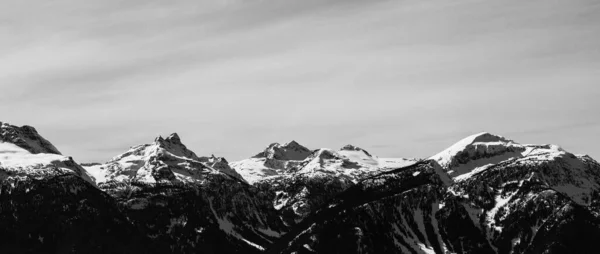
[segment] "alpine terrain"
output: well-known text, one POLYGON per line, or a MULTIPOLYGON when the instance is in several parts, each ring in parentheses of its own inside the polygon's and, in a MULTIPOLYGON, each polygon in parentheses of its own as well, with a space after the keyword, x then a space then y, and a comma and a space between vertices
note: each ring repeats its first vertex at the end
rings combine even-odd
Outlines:
POLYGON ((177 134, 150 139, 147 144, 135 145, 103 163, 79 163, 73 158, 64 155, 32 127, 0 123, 0 253, 408 253, 412 254, 481 253, 500 254, 523 253, 596 253, 600 248, 600 172, 600 164, 589 156, 573 154, 555 145, 521 144, 504 137, 488 133, 472 135, 428 158, 414 159, 379 157, 351 144, 338 149, 310 149, 295 141, 271 144, 250 158, 234 162, 215 156, 199 156, 189 149, 177 134))

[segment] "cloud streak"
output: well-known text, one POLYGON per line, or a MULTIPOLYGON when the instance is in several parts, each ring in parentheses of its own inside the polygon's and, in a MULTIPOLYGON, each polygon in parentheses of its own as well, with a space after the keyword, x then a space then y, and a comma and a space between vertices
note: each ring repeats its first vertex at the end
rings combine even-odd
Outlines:
POLYGON ((0 11, 0 111, 4 122, 34 125, 66 153, 81 160, 105 160, 121 152, 119 148, 123 143, 151 142, 156 135, 179 132, 187 144, 199 154, 220 153, 232 160, 250 156, 269 143, 295 139, 312 147, 338 147, 351 142, 381 156, 425 157, 435 153, 454 140, 475 132, 489 131, 525 142, 562 142, 577 152, 588 152, 598 159, 600 152, 590 144, 598 143, 597 124, 589 119, 599 110, 600 48, 600 5, 593 0, 526 1, 412 1, 273 0, 253 1, 110 1, 90 2, 59 0, 50 2, 9 0, 0 11))

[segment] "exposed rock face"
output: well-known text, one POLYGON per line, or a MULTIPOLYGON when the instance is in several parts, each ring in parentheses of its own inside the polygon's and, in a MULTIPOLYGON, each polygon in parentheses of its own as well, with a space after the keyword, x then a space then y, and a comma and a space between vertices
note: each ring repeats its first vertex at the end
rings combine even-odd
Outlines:
POLYGON ((165 139, 161 137, 156 138, 153 143, 135 146, 126 152, 117 156, 105 164, 95 165, 86 168, 92 174, 98 183, 106 183, 115 182, 119 183, 128 182, 135 182, 151 184, 164 182, 169 183, 202 182, 206 180, 208 175, 215 174, 221 174, 241 181, 245 181, 239 174, 229 167, 227 161, 222 158, 210 157, 199 157, 184 145, 177 134, 173 134, 165 139))
POLYGON ((24 149, 33 154, 43 153, 52 154, 62 154, 51 143, 39 135, 35 128, 28 126, 17 127, 9 124, 0 122, 0 142, 11 143, 20 147, 24 149))
POLYGON ((600 237, 598 195, 600 180, 600 165, 589 157, 573 155, 553 145, 521 145, 490 134, 480 134, 469 138, 469 142, 462 141, 431 159, 411 166, 379 174, 361 181, 311 213, 270 249, 269 253, 491 253, 587 253, 600 247, 593 239, 600 237), (453 174, 457 168, 461 168, 460 174, 453 174))
POLYGON ((274 143, 270 145, 262 152, 253 157, 255 158, 263 158, 279 160, 303 160, 311 154, 311 151, 305 147, 301 145, 295 141, 292 141, 281 146, 279 143, 274 143))
POLYGON ((271 244, 273 240, 284 234, 284 227, 271 203, 253 188, 244 183, 227 178, 217 174, 209 180, 201 184, 194 183, 176 184, 141 184, 106 186, 101 186, 117 200, 130 220, 144 235, 153 240, 153 248, 162 253, 257 253, 271 244))
POLYGON ((430 158, 436 161, 453 177, 467 173, 472 169, 481 166, 501 162, 511 158, 520 157, 524 156, 522 153, 528 149, 524 146, 516 143, 503 137, 484 132, 470 136, 460 141, 443 151, 430 158))
POLYGON ((62 156, 54 146, 48 141, 39 135, 33 127, 26 126, 20 127, 15 126, 4 123, 0 123, 0 180, 12 182, 29 178, 42 179, 48 177, 58 176, 66 174, 74 174, 94 185, 94 183, 85 170, 70 157, 62 156))
POLYGON ((214 156, 200 157, 183 145, 178 134, 156 138, 153 143, 137 146, 103 164, 85 164, 85 169, 71 158, 60 155, 57 149, 30 127, 19 127, 0 123, 0 240, 1 253, 363 253, 593 253, 599 248, 600 230, 600 164, 588 156, 572 154, 554 145, 523 145, 500 136, 484 133, 470 136, 427 160, 381 159, 358 147, 349 145, 339 150, 317 149, 308 154, 295 142, 280 146, 271 146, 260 157, 229 165, 227 159, 214 156), (274 170, 274 175, 262 175, 251 181, 242 179, 253 166, 274 170))
POLYGON ((0 250, 5 253, 148 253, 152 251, 145 246, 150 242, 128 221, 112 198, 98 189, 82 167, 69 157, 62 156, 52 144, 43 138, 31 127, 18 127, 1 123, 0 140, 0 240, 0 250))
POLYGON ((313 177, 299 174, 288 177, 281 177, 260 181, 254 184, 258 188, 263 192, 272 194, 271 199, 272 206, 278 211, 287 226, 295 225, 301 221, 313 211, 327 202, 332 198, 354 184, 353 182, 345 178, 322 176, 313 177))
POLYGON ((357 151, 365 153, 365 155, 370 156, 372 155, 367 152, 367 151, 361 148, 349 144, 341 148, 340 151, 357 151))
POLYGON ((235 171, 240 173, 245 180, 252 184, 262 180, 286 174, 295 170, 301 162, 313 153, 307 148, 294 141, 292 141, 281 146, 279 143, 274 143, 270 145, 262 152, 249 159, 231 163, 231 167, 235 169, 235 171))
MULTIPOLYGON (((280 213, 287 226, 294 225, 306 217, 310 212, 319 207, 335 196, 362 179, 380 172, 417 162, 415 160, 401 159, 380 159, 373 156, 363 149, 348 144, 339 151, 328 149, 318 149, 305 156, 302 161, 278 160, 259 157, 232 163, 232 167, 238 171, 247 179, 249 183, 253 184, 263 191, 269 193, 274 193, 273 205, 280 213), (278 162, 278 165, 273 167, 273 162, 278 162), (285 169, 280 170, 277 166, 281 166, 285 169)), ((269 155, 277 147, 277 143, 270 145, 263 154, 269 155)), ((291 143, 293 147, 297 146, 295 141, 291 143)), ((304 151, 309 149, 300 149, 304 151)))
POLYGON ((153 240, 153 248, 162 253, 254 253, 259 252, 284 233, 285 227, 269 199, 264 197, 256 188, 247 184, 239 174, 229 167, 227 160, 213 156, 209 157, 199 157, 183 145, 178 135, 173 134, 165 139, 158 137, 154 143, 133 147, 125 153, 114 158, 107 163, 88 167, 89 172, 93 172, 100 188, 115 198, 131 221, 147 237, 153 240))

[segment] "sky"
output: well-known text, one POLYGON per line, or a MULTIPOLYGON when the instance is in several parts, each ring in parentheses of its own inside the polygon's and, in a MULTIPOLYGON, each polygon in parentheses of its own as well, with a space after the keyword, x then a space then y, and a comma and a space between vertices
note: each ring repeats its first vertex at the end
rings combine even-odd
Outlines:
POLYGON ((177 132, 188 147, 200 155, 214 154, 234 161, 250 157, 274 142, 283 143, 294 140, 310 148, 339 148, 347 144, 359 146, 380 157, 429 157, 467 136, 484 130, 522 143, 557 144, 574 153, 588 154, 600 160, 600 1, 594 0, 401 0, 126 0, 81 1, 77 0, 2 0, 0 11, 0 121, 18 125, 32 125, 64 154, 83 162, 104 162, 138 144, 152 142, 156 136, 177 132))

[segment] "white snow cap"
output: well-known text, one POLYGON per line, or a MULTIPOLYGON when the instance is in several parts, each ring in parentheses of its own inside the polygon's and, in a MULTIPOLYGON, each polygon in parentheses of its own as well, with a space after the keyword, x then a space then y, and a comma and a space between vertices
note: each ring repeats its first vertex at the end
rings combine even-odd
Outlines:
POLYGON ((486 132, 482 132, 463 139, 446 149, 430 158, 438 162, 443 168, 448 169, 481 157, 491 157, 508 152, 521 152, 526 149, 521 145, 504 137, 486 132))
POLYGON ((158 136, 153 143, 140 145, 132 147, 126 152, 113 158, 112 160, 104 164, 87 166, 86 168, 95 178, 98 183, 105 182, 110 180, 121 181, 125 181, 134 180, 149 183, 154 183, 158 181, 202 181, 207 174, 225 174, 243 181, 243 177, 233 170, 225 159, 213 155, 209 157, 200 157, 186 147, 182 142, 178 134, 174 133, 165 138, 158 136), (155 177, 160 170, 162 175, 158 178, 155 177))

